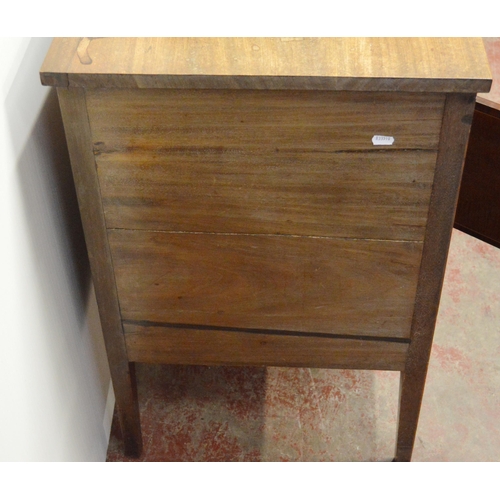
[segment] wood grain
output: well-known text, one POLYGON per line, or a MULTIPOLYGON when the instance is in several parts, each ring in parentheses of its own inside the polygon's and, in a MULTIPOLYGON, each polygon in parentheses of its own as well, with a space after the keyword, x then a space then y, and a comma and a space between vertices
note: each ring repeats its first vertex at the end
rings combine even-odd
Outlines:
POLYGON ((430 203, 429 216, 425 239, 411 331, 411 336, 407 359, 401 382, 399 424, 396 453, 396 461, 410 461, 417 427, 435 326, 439 305, 461 176, 474 106, 475 95, 448 95, 446 103, 435 177, 430 203))
POLYGON ((89 114, 96 153, 101 154, 116 152, 129 153, 134 150, 150 150, 161 149, 157 153, 167 153, 171 150, 222 152, 229 149, 257 152, 282 150, 320 152, 330 152, 350 150, 413 149, 437 150, 444 100, 442 95, 401 94, 381 93, 283 91, 269 92, 254 91, 172 90, 101 90, 88 92, 89 114), (396 137, 394 146, 372 146, 373 135, 388 135, 396 137))
POLYGON ((177 38, 67 38, 55 39, 41 70, 41 81, 48 85, 96 87, 167 88, 227 88, 361 90, 394 91, 487 92, 492 81, 483 44, 481 38, 234 38, 177 38))
POLYGON ((106 220, 109 228, 287 234, 419 240, 423 240, 444 100, 442 95, 373 95, 356 93, 221 91, 193 91, 145 90, 129 91, 89 92, 89 112, 106 220), (372 146, 372 136, 381 134, 395 136, 394 146, 372 146))
POLYGON ((107 226, 113 228, 178 231, 309 235, 423 241, 436 158, 436 152, 365 153, 311 154, 282 153, 263 157, 236 152, 223 154, 198 154, 194 152, 171 152, 160 160, 140 159, 135 154, 119 159, 113 154, 98 160, 100 181, 107 226))
POLYGON ((103 333, 106 347, 126 452, 130 455, 137 456, 141 454, 142 444, 138 405, 133 367, 129 363, 124 339, 112 262, 106 232, 98 182, 93 155, 84 93, 83 89, 58 89, 58 94, 70 157, 94 284, 103 333))
POLYGON ((59 94, 127 453, 140 454, 141 440, 133 362, 274 365, 403 370, 396 460, 411 459, 446 260, 461 171, 475 93, 489 91, 491 76, 481 39, 435 38, 70 38, 54 40, 40 73, 43 84, 64 87, 59 94), (373 147, 372 135, 395 136, 394 147, 373 147))
POLYGON ((413 309, 413 303, 422 247, 420 243, 270 236, 147 232, 143 231, 111 230, 109 235, 123 319, 219 326, 259 328, 401 338, 408 337, 413 309))
POLYGON ((373 340, 339 339, 307 336, 282 335, 267 333, 262 334, 212 330, 187 329, 156 326, 144 326, 125 323, 124 328, 128 352, 131 360, 139 362, 152 363, 218 365, 218 364, 268 366, 298 366, 322 368, 394 370, 403 370, 408 343, 373 340), (208 344, 211 348, 205 349, 208 344))

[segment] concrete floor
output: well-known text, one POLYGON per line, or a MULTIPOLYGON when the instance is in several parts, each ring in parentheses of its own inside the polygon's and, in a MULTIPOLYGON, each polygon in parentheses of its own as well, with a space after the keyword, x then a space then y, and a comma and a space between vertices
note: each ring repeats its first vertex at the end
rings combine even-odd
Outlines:
MULTIPOLYGON (((186 367, 137 365, 137 372, 144 445, 141 461, 386 461, 392 459, 395 442, 399 373, 387 372, 282 368, 186 367)), ((500 461, 500 250, 454 230, 417 436, 413 457, 413 461, 500 461)), ((125 461, 115 419, 108 451, 108 461, 125 461)))

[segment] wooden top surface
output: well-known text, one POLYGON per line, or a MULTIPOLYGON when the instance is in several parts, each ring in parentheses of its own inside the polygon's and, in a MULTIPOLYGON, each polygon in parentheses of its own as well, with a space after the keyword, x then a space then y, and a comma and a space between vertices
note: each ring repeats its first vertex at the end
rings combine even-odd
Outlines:
POLYGON ((312 89, 376 91, 486 92, 491 88, 491 76, 482 38, 55 38, 41 69, 41 80, 44 85, 98 88, 227 88, 258 89, 312 89))
POLYGON ((500 37, 494 38, 483 38, 484 43, 493 79, 492 86, 489 93, 481 94, 477 96, 477 102, 494 109, 500 112, 500 37))

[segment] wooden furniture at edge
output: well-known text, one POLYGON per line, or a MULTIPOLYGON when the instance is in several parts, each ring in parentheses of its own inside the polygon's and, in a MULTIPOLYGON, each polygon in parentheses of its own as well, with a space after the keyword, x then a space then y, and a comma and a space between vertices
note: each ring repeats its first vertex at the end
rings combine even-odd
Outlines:
POLYGON ((399 420, 395 461, 411 460, 464 158, 476 93, 489 90, 491 78, 481 39, 189 38, 55 39, 41 70, 41 83, 57 87, 127 455, 140 455, 142 442, 133 363, 266 365, 388 370, 401 371, 399 420), (393 145, 373 145, 374 135, 394 137, 393 145))
POLYGON ((499 248, 500 248, 500 76, 500 38, 485 38, 484 42, 493 78, 492 87, 490 93, 477 95, 475 107, 463 172, 455 219, 456 228, 499 248))

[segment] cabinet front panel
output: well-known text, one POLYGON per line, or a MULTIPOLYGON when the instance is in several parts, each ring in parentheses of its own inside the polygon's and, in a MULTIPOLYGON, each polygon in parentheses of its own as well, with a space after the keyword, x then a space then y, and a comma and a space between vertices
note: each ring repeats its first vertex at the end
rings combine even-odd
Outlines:
POLYGON ((277 91, 186 91, 138 90, 88 91, 87 96, 94 150, 108 228, 265 234, 287 234, 411 240, 423 240, 443 109, 443 95, 370 93, 277 91), (374 134, 395 137, 393 146, 373 146, 374 134))
POLYGON ((414 242, 351 240, 309 237, 169 233, 121 230, 109 230, 109 236, 123 320, 148 321, 163 323, 262 329, 405 338, 409 337, 422 244, 414 242))

